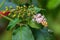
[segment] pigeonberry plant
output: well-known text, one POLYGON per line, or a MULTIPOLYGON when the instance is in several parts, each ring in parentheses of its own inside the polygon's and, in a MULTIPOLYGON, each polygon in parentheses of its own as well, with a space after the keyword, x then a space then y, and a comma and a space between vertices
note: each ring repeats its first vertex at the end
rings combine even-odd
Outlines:
POLYGON ((49 31, 48 27, 48 23, 46 18, 44 14, 41 13, 41 11, 42 9, 33 5, 29 5, 29 6, 24 5, 22 6, 16 6, 16 8, 11 7, 13 6, 7 7, 5 8, 7 9, 0 11, 0 19, 3 18, 7 19, 9 23, 8 24, 6 30, 12 30, 12 40, 53 40, 52 35, 51 36, 50 31, 52 33, 51 29, 49 32, 48 29, 49 31))

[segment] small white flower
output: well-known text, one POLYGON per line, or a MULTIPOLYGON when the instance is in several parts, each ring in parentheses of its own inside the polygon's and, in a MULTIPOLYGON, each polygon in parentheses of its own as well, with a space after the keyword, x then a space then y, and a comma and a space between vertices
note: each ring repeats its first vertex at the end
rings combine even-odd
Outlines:
POLYGON ((37 18, 35 14, 34 17, 35 18, 37 18))
POLYGON ((37 23, 41 23, 43 19, 44 18, 38 18, 36 19, 37 23))
POLYGON ((46 21, 46 18, 43 19, 46 21))
POLYGON ((41 14, 36 14, 36 17, 41 17, 41 14))
POLYGON ((35 19, 32 19, 32 21, 35 21, 35 19))
POLYGON ((44 19, 44 16, 42 16, 40 17, 44 19))

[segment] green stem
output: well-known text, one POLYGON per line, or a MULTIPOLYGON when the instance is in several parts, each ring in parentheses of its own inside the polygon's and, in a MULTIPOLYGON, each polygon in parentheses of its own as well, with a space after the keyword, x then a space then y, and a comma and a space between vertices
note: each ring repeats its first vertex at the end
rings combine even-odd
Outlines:
POLYGON ((10 20, 8 21, 12 21, 14 20, 1 14, 0 15, 1 16, 4 18, 10 20))
MULTIPOLYGON (((6 19, 10 21, 12 21, 14 20, 1 14, 0 15, 1 16, 6 19)), ((17 25, 20 25, 20 23, 17 23, 17 25)))
MULTIPOLYGON (((10 21, 12 21, 14 20, 1 14, 0 15, 1 16, 6 19, 10 21)), ((20 23, 17 23, 17 25, 20 25, 20 23)))

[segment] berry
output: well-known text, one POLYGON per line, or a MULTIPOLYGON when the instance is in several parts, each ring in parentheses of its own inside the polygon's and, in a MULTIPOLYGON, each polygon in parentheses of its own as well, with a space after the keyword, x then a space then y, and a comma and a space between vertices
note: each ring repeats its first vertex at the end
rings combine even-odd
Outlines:
MULTIPOLYGON (((3 11, 5 12, 1 11, 0 10, 0 14, 6 16, 11 12, 9 11, 5 11, 7 12, 3 11)), ((3 17, 1 16, 0 16, 1 19, 3 17)))

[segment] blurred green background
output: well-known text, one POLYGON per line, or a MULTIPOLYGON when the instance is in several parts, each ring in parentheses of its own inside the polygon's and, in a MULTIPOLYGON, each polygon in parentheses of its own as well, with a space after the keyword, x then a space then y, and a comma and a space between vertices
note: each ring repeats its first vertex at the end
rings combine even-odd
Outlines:
MULTIPOLYGON (((54 33, 57 39, 58 40, 60 40, 60 0, 5 0, 5 3, 4 0, 0 0, 0 4, 2 4, 2 8, 1 6, 0 10, 3 10, 5 6, 11 6, 9 5, 13 6, 23 4, 27 3, 31 4, 35 4, 34 5, 42 8, 45 9, 44 14, 46 16, 48 23, 49 26, 48 27, 52 30, 53 30, 54 33)), ((6 35, 10 33, 5 34, 4 32, 4 35, 6 35)))

